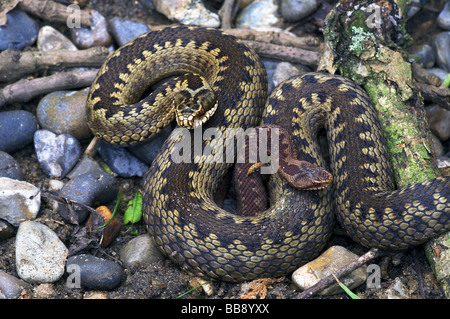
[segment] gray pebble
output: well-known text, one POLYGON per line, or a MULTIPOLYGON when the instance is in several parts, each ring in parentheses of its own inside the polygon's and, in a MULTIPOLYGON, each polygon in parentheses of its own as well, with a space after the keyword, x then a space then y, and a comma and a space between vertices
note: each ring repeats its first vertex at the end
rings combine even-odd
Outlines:
POLYGON ((28 46, 33 45, 37 38, 39 27, 37 22, 35 21, 24 12, 17 9, 15 9, 7 13, 7 24, 3 26, 0 26, 0 51, 8 49, 20 50, 28 46))
POLYGON ((24 290, 31 290, 31 285, 24 281, 20 279, 1 270, 0 271, 0 299, 14 299, 19 298, 24 290))
POLYGON ((436 62, 437 66, 449 72, 450 72, 450 32, 440 32, 433 42, 433 47, 435 51, 436 58, 436 62))
POLYGON ((38 129, 38 124, 35 116, 28 111, 18 110, 16 111, 10 111, 0 112, 0 150, 8 153, 12 153, 19 150, 28 145, 33 141, 34 132, 38 129))
POLYGON ((293 22, 298 21, 312 14, 318 7, 318 2, 315 0, 281 0, 281 13, 284 19, 288 21, 293 22))
POLYGON ((90 138, 92 134, 87 124, 87 109, 86 104, 88 89, 77 91, 56 91, 48 94, 42 98, 38 105, 36 112, 37 118, 42 128, 49 130, 57 134, 69 134, 78 139, 83 139, 90 138))
MULTIPOLYGON (((61 197, 67 198, 88 206, 93 207, 106 203, 112 200, 117 196, 118 190, 118 181, 114 176, 103 171, 83 174, 75 177, 66 183, 59 193, 61 197)), ((87 217, 89 212, 85 209, 80 207, 75 207, 76 216, 72 216, 65 205, 60 205, 60 215, 67 221, 73 223, 82 223, 87 217), (76 218, 74 221, 71 217, 76 218)))
POLYGON ((17 227, 18 225, 26 220, 33 219, 36 217, 39 211, 41 203, 41 196, 40 189, 31 184, 24 181, 20 181, 4 177, 0 177, 0 219, 6 220, 8 222, 17 227))
POLYGON ((25 221, 20 224, 17 234, 15 245, 16 267, 19 277, 28 282, 33 283, 53 282, 59 280, 64 273, 66 259, 68 255, 68 250, 55 233, 48 227, 38 222, 30 221, 25 221))
POLYGON ((78 49, 67 37, 52 27, 47 25, 41 28, 38 35, 37 46, 39 50, 45 52, 59 50, 64 50, 77 51, 78 49))
POLYGON ((144 234, 130 240, 120 251, 120 257, 126 267, 131 267, 143 265, 150 263, 156 262, 164 259, 162 254, 154 244, 151 238, 148 234, 144 234))
POLYGON ((135 176, 142 177, 147 170, 149 166, 143 162, 136 157, 125 148, 118 146, 109 144, 101 140, 97 145, 97 149, 99 153, 107 164, 111 169, 115 173, 122 177, 130 177, 135 176))
POLYGON ((425 44, 418 47, 416 47, 412 53, 417 56, 418 56, 419 60, 418 62, 425 68, 429 68, 433 67, 436 61, 435 53, 433 48, 429 45, 425 44))
POLYGON ((119 17, 115 17, 109 21, 109 26, 112 34, 115 40, 120 47, 138 36, 150 31, 149 27, 146 24, 134 22, 134 21, 124 19, 119 17))
POLYGON ((277 25, 280 21, 277 11, 278 11, 278 7, 277 3, 273 0, 256 0, 251 3, 244 8, 238 15, 236 19, 236 23, 237 27, 246 27, 253 28, 273 26, 277 25))
POLYGON ((437 19, 437 25, 443 29, 450 30, 450 1, 447 1, 443 9, 440 13, 437 19))
MULTIPOLYGON (((84 254, 79 255, 68 258, 67 265, 67 272, 74 275, 79 274, 80 285, 88 289, 111 290, 115 288, 120 284, 123 273, 122 268, 117 263, 90 255, 84 254)), ((75 275, 74 277, 76 281, 75 275)))
POLYGON ((9 154, 5 152, 1 151, 0 152, 0 177, 7 177, 12 179, 21 180, 23 179, 23 174, 22 170, 16 160, 9 154))
POLYGON ((40 166, 44 173, 50 176, 57 177, 64 177, 73 167, 77 162, 81 154, 81 146, 77 139, 69 134, 65 134, 57 135, 48 130, 37 130, 34 136, 34 144, 37 157, 40 166))

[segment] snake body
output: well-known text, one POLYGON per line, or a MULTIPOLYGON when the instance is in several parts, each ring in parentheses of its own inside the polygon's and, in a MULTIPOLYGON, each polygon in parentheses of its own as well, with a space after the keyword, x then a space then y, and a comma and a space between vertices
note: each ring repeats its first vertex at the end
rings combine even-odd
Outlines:
POLYGON ((152 119, 144 119, 143 113, 153 113, 149 106, 140 104, 136 112, 128 104, 136 102, 142 91, 129 97, 137 83, 147 78, 146 83, 153 83, 151 75, 195 73, 206 79, 215 92, 218 106, 213 116, 199 130, 175 130, 164 144, 145 177, 143 209, 149 232, 162 252, 181 267, 195 274, 232 282, 285 275, 319 254, 329 240, 336 218, 354 240, 366 246, 387 249, 402 249, 419 244, 450 228, 450 182, 448 178, 438 178, 395 190, 388 157, 375 111, 365 92, 352 82, 342 77, 316 73, 310 73, 288 80, 275 89, 265 103, 267 83, 265 70, 257 55, 238 40, 217 30, 185 27, 178 27, 145 34, 121 48, 105 63, 92 87, 88 101, 90 126, 97 136, 119 144, 126 144, 130 139, 139 141, 159 130, 164 124, 157 124, 150 130, 152 119), (214 201, 216 190, 233 164, 222 161, 208 161, 212 155, 195 152, 196 132, 207 133, 209 128, 215 128, 215 136, 201 139, 202 150, 209 146, 219 155, 225 152, 226 145, 217 143, 229 134, 228 128, 245 129, 256 126, 261 122, 278 125, 290 132, 297 149, 297 158, 325 168, 317 140, 317 131, 324 126, 328 140, 333 186, 326 189, 305 191, 294 189, 278 174, 272 175, 268 184, 271 207, 255 216, 238 216, 219 207, 214 201), (193 146, 187 162, 176 162, 173 157, 181 145, 193 146), (125 127, 115 132, 118 120, 125 127), (110 111, 111 102, 116 104, 114 112, 110 111), (129 117, 139 118, 133 124, 129 117))

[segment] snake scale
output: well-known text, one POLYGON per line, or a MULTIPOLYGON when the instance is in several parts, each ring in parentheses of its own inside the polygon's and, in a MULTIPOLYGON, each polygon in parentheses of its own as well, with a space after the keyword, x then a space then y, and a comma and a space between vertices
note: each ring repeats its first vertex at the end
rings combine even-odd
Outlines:
MULTIPOLYGON (((438 178, 395 190, 384 140, 373 105, 360 87, 343 77, 317 73, 309 73, 288 80, 278 86, 266 100, 266 72, 258 56, 240 41, 220 31, 180 26, 147 33, 133 40, 116 51, 101 68, 88 96, 88 122, 95 135, 112 143, 124 145, 145 140, 170 123, 177 108, 174 101, 200 93, 206 80, 217 96, 206 93, 201 100, 211 100, 214 106, 201 107, 201 114, 216 111, 200 128, 205 133, 208 128, 216 128, 218 137, 225 137, 229 128, 250 128, 262 123, 269 123, 283 127, 291 133, 299 158, 325 168, 317 138, 317 131, 324 127, 328 140, 331 172, 334 180, 332 186, 325 189, 304 191, 293 188, 276 173, 271 176, 267 186, 270 198, 270 207, 256 216, 238 216, 219 207, 214 201, 214 194, 233 163, 208 161, 205 154, 190 154, 191 161, 178 163, 173 160, 172 154, 186 137, 193 144, 196 130, 189 130, 188 136, 175 129, 162 147, 144 179, 144 219, 156 244, 167 257, 191 273, 225 281, 238 282, 263 277, 285 275, 319 254, 329 240, 336 218, 351 238, 365 246, 386 249, 403 249, 420 244, 450 228, 450 178, 438 178), (168 76, 176 76, 149 98, 141 99, 148 87, 168 76), (190 81, 195 87, 185 94, 190 81)), ((213 137, 202 140, 202 148, 213 143, 213 137)))

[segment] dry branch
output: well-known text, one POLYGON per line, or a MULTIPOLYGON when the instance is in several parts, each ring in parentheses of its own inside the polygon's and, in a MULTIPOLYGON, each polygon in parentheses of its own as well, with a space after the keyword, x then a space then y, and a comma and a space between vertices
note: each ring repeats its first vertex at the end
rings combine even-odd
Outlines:
POLYGON ((11 82, 19 79, 26 75, 53 69, 57 69, 61 70, 65 68, 76 67, 100 67, 109 55, 109 51, 103 47, 94 47, 89 49, 76 51, 61 50, 45 52, 37 51, 20 52, 14 51, 4 51, 0 53, 0 82, 11 82))
POLYGON ((23 0, 19 3, 18 7, 22 10, 37 16, 44 20, 53 22, 66 23, 72 19, 74 14, 78 15, 81 26, 87 27, 90 26, 90 15, 89 11, 85 10, 77 10, 77 12, 74 12, 64 5, 55 2, 50 0, 23 0))
POLYGON ((26 102, 37 96, 58 90, 75 89, 86 87, 91 85, 98 71, 99 70, 90 70, 86 71, 72 71, 64 72, 45 77, 30 80, 26 79, 22 80, 7 86, 0 90, 0 108, 7 104, 18 102, 26 102))

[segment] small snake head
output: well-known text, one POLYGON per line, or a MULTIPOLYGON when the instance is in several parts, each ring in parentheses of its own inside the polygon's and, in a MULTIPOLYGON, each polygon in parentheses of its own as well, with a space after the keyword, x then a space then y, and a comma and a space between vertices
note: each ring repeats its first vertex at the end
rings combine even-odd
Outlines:
POLYGON ((189 86, 181 89, 175 93, 174 102, 176 118, 178 125, 189 129, 193 129, 209 120, 216 110, 218 105, 216 95, 205 79, 197 75, 192 75, 192 77, 196 77, 196 79, 189 78, 189 86))

